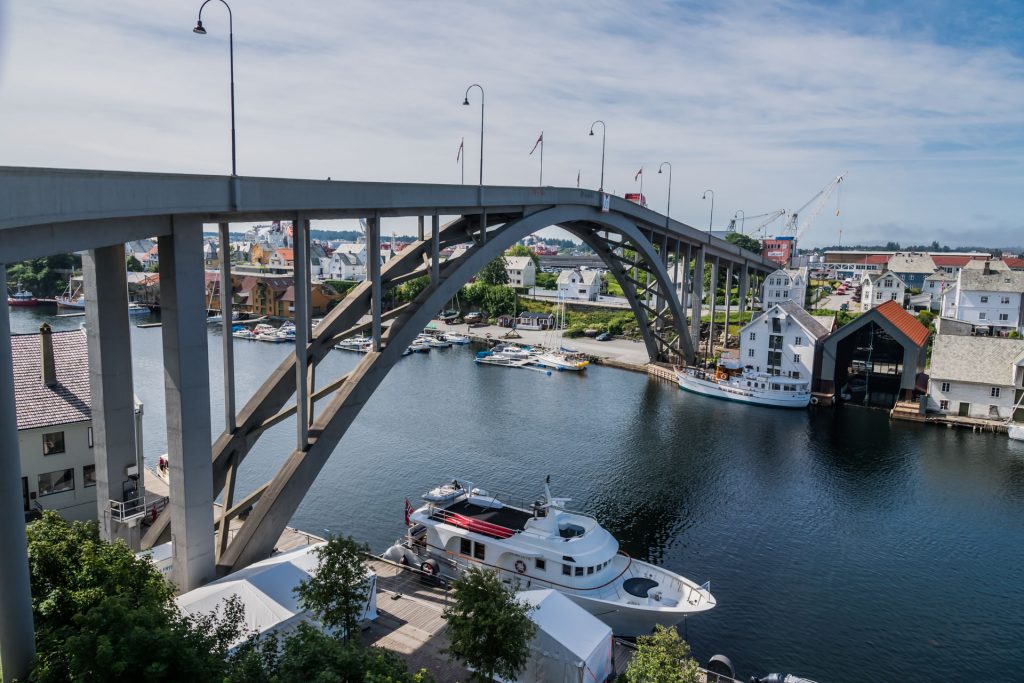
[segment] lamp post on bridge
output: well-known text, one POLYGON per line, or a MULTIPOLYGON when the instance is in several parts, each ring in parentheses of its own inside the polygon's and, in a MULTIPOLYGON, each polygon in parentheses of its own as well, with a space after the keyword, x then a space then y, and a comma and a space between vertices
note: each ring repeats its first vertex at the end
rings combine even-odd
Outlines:
POLYGON ((478 84, 471 84, 466 90, 463 105, 469 107, 468 93, 473 87, 477 87, 481 93, 481 105, 480 109, 481 113, 480 136, 480 157, 479 186, 483 184, 482 180, 483 176, 483 160, 484 124, 484 111, 485 99, 483 87, 478 84))
POLYGON ((592 123, 589 135, 594 137, 594 126, 599 123, 602 125, 602 147, 601 170, 600 183, 599 192, 603 192, 603 184, 605 164, 605 160, 606 126, 603 120, 597 120, 592 123))
MULTIPOLYGON (((228 10, 229 18, 229 52, 230 74, 230 103, 231 125, 232 169, 232 177, 237 176, 236 157, 235 109, 234 77, 233 64, 233 18, 232 11, 226 0, 220 0, 228 10)), ((196 26, 193 28, 193 32, 200 35, 206 35, 207 32, 203 26, 201 19, 203 10, 211 0, 205 0, 200 7, 196 26)))
POLYGON ((739 214, 743 214, 741 217, 741 224, 740 233, 744 235, 745 225, 745 212, 741 209, 735 212, 733 218, 733 226, 738 213, 739 214))
POLYGON ((710 242, 713 220, 714 196, 714 191, 708 188, 702 195, 702 199, 706 199, 709 194, 711 195, 711 204, 709 220, 708 236, 710 242))
POLYGON ((662 174, 663 167, 667 165, 669 169, 668 176, 668 191, 666 215, 666 226, 668 226, 670 219, 671 198, 672 176, 672 164, 666 161, 661 163, 659 167, 658 173, 662 174))

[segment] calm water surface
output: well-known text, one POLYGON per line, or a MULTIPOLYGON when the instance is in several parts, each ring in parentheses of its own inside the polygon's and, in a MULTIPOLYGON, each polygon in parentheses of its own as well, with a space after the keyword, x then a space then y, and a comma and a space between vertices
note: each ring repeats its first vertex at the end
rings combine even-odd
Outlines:
MULTIPOLYGON (((995 436, 888 421, 887 413, 857 409, 786 412, 739 405, 692 395, 635 373, 593 366, 582 376, 474 366, 469 350, 453 349, 406 357, 393 370, 356 420, 294 517, 294 527, 351 534, 381 551, 402 533, 402 505, 449 476, 467 477, 484 488, 537 496, 548 473, 556 495, 573 497, 572 505, 596 515, 631 555, 654 561, 699 582, 710 579, 719 607, 689 620, 685 633, 701 662, 717 652, 729 655, 741 676, 783 670, 824 681, 957 681, 987 674, 1004 681, 1024 678, 1024 444, 995 436)), ((160 329, 132 329, 136 392, 145 404, 145 444, 151 465, 165 449, 160 329)), ((272 429, 245 462, 238 481, 242 494, 267 480, 294 447, 294 421, 272 429)), ((239 404, 250 396, 291 346, 235 340, 239 404)), ((223 427, 219 331, 210 330, 210 357, 215 435, 223 427)), ((359 356, 338 351, 317 369, 320 383, 353 368, 359 356)), ((43 312, 13 311, 14 331, 36 331, 43 312)), ((81 319, 67 319, 54 327, 77 327, 81 319)))

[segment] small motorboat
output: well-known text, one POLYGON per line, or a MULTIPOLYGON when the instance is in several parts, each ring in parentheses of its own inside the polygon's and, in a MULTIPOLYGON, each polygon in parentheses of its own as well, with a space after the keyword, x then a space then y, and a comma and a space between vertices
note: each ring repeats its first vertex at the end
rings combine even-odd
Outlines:
POLYGON ((149 315, 151 311, 149 308, 136 302, 129 302, 128 307, 128 315, 149 315))
POLYGON ((15 293, 8 295, 8 305, 12 307, 27 307, 37 305, 38 299, 29 291, 22 288, 21 282, 19 282, 17 286, 17 290, 15 293))
POLYGON ((445 334, 446 339, 452 344, 459 345, 465 345, 471 342, 470 338, 467 336, 456 334, 445 334))

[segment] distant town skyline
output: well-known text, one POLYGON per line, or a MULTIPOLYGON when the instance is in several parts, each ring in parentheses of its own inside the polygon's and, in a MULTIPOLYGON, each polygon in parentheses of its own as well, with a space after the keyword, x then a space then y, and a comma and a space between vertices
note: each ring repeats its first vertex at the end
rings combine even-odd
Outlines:
MULTIPOLYGON (((667 174, 656 174, 661 161, 673 163, 672 218, 706 229, 711 203, 700 198, 707 188, 715 192, 714 229, 723 230, 738 210, 750 217, 777 209, 796 210, 840 172, 850 174, 800 242, 805 247, 849 243, 1019 246, 1024 227, 1024 5, 1004 2, 909 2, 896 7, 873 0, 828 3, 732 1, 707 5, 692 2, 438 3, 233 3, 239 175, 458 184, 457 149, 465 138, 466 182, 476 182, 479 151, 479 90, 462 106, 466 86, 480 82, 486 93, 485 184, 530 186, 537 182, 539 156, 528 153, 544 130, 544 184, 598 188, 601 138, 588 136, 592 120, 607 122, 606 190, 619 195, 643 189, 651 209, 665 211, 667 174)), ((4 165, 219 174, 230 173, 227 13, 218 2, 204 10, 205 37, 192 34, 200 2, 167 5, 131 0, 114 3, 85 0, 0 0, 0 148, 4 165)), ((409 234, 414 223, 392 219, 383 231, 409 234)), ((355 221, 314 227, 353 229, 355 221)))

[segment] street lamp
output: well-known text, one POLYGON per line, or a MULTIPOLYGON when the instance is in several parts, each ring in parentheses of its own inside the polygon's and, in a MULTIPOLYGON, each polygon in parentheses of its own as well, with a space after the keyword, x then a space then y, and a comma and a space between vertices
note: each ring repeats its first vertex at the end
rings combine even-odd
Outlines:
POLYGON ((599 123, 602 125, 602 149, 601 172, 601 176, 599 192, 603 192, 603 185, 605 162, 605 153, 606 131, 605 123, 601 120, 597 120, 592 123, 589 135, 594 136, 594 126, 599 123))
POLYGON ((667 165, 669 169, 668 178, 668 194, 666 214, 667 221, 665 222, 667 227, 670 220, 671 197, 672 175, 672 163, 665 161, 659 167, 658 173, 662 174, 662 168, 667 165))
MULTIPOLYGON (((234 79, 233 70, 233 18, 231 8, 225 0, 220 0, 228 10, 229 16, 229 48, 230 70, 230 90, 231 124, 232 168, 232 176, 237 176, 236 159, 235 109, 234 79)), ((202 12, 205 7, 211 0, 205 0, 200 8, 196 25, 193 30, 195 34, 206 35, 206 31, 201 20, 202 12)))
POLYGON ((741 210, 737 210, 734 214, 733 221, 733 225, 737 214, 742 214, 741 219, 741 226, 740 231, 742 235, 744 233, 745 221, 745 211, 741 210))
POLYGON ((702 199, 706 199, 709 193, 711 196, 711 207, 709 219, 709 224, 708 233, 710 238, 711 234, 713 219, 714 195, 714 191, 708 188, 702 195, 702 199))
POLYGON ((481 93, 481 114, 480 137, 480 160, 479 183, 482 187, 483 169, 483 153, 484 131, 484 89, 478 84, 471 84, 466 90, 463 105, 465 106, 469 106, 468 93, 473 87, 477 87, 481 93))

